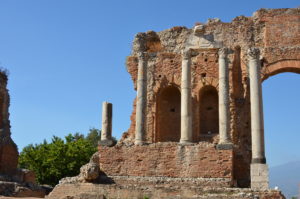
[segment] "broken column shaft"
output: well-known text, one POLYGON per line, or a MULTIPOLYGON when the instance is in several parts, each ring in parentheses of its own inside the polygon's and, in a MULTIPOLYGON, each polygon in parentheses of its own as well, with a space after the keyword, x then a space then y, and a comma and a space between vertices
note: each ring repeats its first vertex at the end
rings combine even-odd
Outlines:
POLYGON ((146 111, 147 91, 147 59, 145 54, 144 52, 138 54, 138 67, 137 88, 137 92, 136 111, 136 115, 135 144, 143 144, 145 141, 145 131, 146 111))
POLYGON ((107 102, 103 102, 102 107, 102 125, 101 136, 101 140, 111 140, 112 138, 112 104, 107 102))

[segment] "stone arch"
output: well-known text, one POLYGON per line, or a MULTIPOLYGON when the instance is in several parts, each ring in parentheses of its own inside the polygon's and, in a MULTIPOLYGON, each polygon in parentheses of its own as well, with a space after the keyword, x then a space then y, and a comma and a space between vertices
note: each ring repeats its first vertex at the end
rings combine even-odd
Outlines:
POLYGON ((216 87, 209 85, 205 86, 200 90, 199 95, 199 116, 200 136, 202 140, 212 141, 213 136, 219 133, 219 126, 218 105, 218 92, 216 88, 216 87))
POLYGON ((287 72, 291 72, 300 74, 300 60, 282 60, 275 62, 268 65, 262 68, 261 73, 262 71, 262 81, 263 81, 270 77, 280 73, 287 72))
POLYGON ((181 95, 179 90, 176 86, 172 85, 162 89, 161 90, 158 94, 157 100, 156 119, 156 132, 155 141, 158 142, 165 142, 170 141, 179 142, 180 140, 180 121, 181 95))

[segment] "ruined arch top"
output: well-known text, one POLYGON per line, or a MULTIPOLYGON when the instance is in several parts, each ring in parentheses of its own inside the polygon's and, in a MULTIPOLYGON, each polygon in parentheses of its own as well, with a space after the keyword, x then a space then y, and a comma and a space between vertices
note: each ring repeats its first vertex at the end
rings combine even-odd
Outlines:
POLYGON ((298 60, 280 60, 275 62, 264 67, 263 67, 261 72, 262 74, 262 79, 263 81, 269 78, 270 77, 280 73, 289 72, 300 74, 300 59, 298 60))

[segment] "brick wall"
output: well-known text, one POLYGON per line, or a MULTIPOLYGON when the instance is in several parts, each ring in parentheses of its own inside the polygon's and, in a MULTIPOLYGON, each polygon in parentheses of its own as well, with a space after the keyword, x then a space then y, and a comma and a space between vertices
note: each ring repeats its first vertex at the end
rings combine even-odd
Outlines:
POLYGON ((182 146, 177 143, 168 142, 164 143, 158 143, 141 146, 117 146, 109 148, 110 147, 99 147, 100 161, 100 169, 105 172, 106 175, 115 176, 154 176, 177 177, 184 177, 195 178, 199 177, 208 178, 232 178, 232 150, 216 150, 214 144, 203 143, 186 146, 182 146))

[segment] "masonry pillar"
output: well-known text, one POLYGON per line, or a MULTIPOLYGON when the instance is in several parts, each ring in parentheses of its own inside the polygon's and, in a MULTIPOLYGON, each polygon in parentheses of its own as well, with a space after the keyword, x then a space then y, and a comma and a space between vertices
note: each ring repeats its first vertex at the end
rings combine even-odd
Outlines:
POLYGON ((184 144, 193 142, 192 141, 192 121, 191 100, 191 63, 190 50, 188 50, 182 52, 182 66, 181 87, 181 134, 180 143, 184 144))
POLYGON ((107 102, 103 102, 102 107, 102 125, 101 136, 101 140, 107 140, 112 138, 112 104, 107 102))
POLYGON ((227 59, 228 49, 226 48, 221 48, 219 51, 219 62, 218 60, 219 66, 219 131, 220 139, 217 148, 220 149, 231 149, 232 147, 229 134, 230 130, 230 122, 229 101, 229 76, 228 63, 227 59))
POLYGON ((107 146, 111 146, 114 144, 112 138, 112 104, 107 102, 103 102, 102 107, 102 124, 101 135, 101 139, 99 142, 100 145, 107 146))
POLYGON ((249 66, 250 88, 251 112, 251 125, 252 147, 252 152, 251 175, 251 188, 256 189, 268 189, 268 167, 266 163, 264 141, 264 129, 263 110, 262 95, 261 78, 260 74, 261 68, 259 58, 260 52, 258 48, 250 48, 247 53, 248 53, 249 66))
POLYGON ((136 145, 143 144, 145 141, 145 131, 146 111, 147 91, 147 59, 145 54, 144 52, 138 54, 138 68, 137 87, 137 91, 136 112, 135 143, 136 145))

